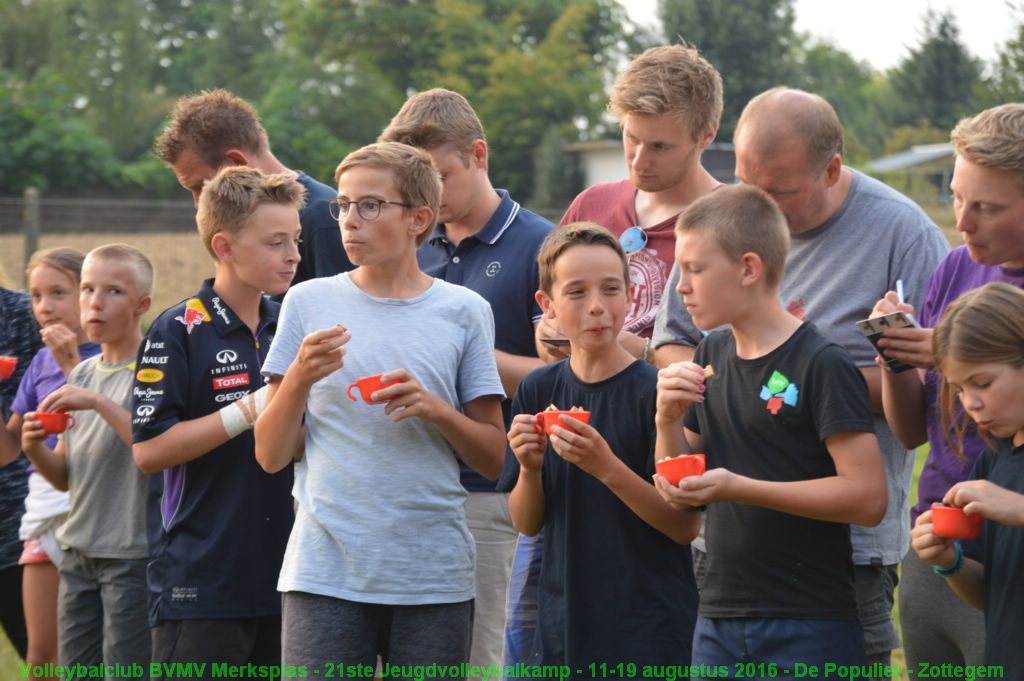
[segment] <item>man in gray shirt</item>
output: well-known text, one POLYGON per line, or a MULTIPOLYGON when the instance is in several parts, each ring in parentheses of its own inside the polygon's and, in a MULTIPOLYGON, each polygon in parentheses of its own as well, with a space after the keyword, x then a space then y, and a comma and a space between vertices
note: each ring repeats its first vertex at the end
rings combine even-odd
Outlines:
MULTIPOLYGON (((914 202, 887 186, 843 165, 842 127, 832 107, 819 96, 797 90, 774 88, 758 95, 745 107, 734 133, 737 178, 769 192, 784 213, 792 235, 781 294, 790 312, 813 323, 830 339, 846 348, 866 379, 875 415, 875 426, 886 469, 889 504, 885 519, 875 528, 851 526, 857 593, 868 661, 888 663, 891 650, 900 645, 891 616, 898 564, 909 547, 908 493, 915 455, 897 442, 882 416, 880 368, 875 363, 876 352, 854 323, 869 316, 875 302, 901 280, 908 302, 919 308, 930 273, 950 248, 941 231, 914 202)), ((691 322, 678 295, 665 295, 656 321, 653 339, 660 363, 681 357, 704 335, 691 322)), ((676 266, 667 286, 674 291, 680 276, 676 266)))

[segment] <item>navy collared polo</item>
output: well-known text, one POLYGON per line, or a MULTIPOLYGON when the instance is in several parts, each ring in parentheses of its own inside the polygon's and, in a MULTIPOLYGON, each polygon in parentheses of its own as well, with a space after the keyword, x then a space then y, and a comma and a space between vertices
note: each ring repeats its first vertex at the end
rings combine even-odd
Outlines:
MULTIPOLYGON (((496 189, 502 201, 487 223, 475 234, 465 238, 456 246, 447 239, 444 224, 437 225, 428 240, 418 251, 419 265, 424 272, 448 282, 465 286, 485 298, 491 306, 495 322, 495 345, 498 350, 516 355, 537 357, 533 327, 542 314, 534 296, 540 285, 537 256, 541 243, 554 226, 551 222, 522 207, 502 189, 496 189)), ((479 475, 464 464, 460 464, 462 484, 470 491, 494 491, 495 484, 479 475)), ((506 428, 510 426, 510 399, 505 399, 502 405, 506 428)))
MULTIPOLYGON (((151 476, 147 520, 151 556, 147 573, 151 627, 165 620, 239 618, 276 615, 281 612, 276 583, 293 519, 291 466, 273 476, 264 472, 255 460, 253 435, 251 429, 193 460, 151 476)), ((143 442, 161 434, 178 423, 209 415, 264 384, 260 372, 276 327, 280 305, 264 297, 261 303, 259 327, 255 335, 214 292, 211 280, 206 280, 197 295, 169 308, 154 321, 140 347, 133 391, 132 420, 133 442, 143 442)))

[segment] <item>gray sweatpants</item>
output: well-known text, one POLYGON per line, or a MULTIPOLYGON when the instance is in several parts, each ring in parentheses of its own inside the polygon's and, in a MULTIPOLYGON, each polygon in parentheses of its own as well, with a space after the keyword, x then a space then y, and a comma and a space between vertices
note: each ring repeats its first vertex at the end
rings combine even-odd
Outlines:
POLYGON ((956 595, 943 578, 935 574, 931 565, 921 560, 912 548, 902 561, 902 572, 898 591, 900 620, 907 666, 911 670, 917 670, 921 662, 937 665, 948 663, 957 666, 983 664, 985 629, 983 613, 967 604, 956 595))
POLYGON ((299 592, 285 592, 282 601, 282 656, 284 665, 305 665, 322 671, 341 665, 375 665, 379 653, 385 666, 409 667, 432 665, 460 665, 469 659, 473 621, 473 600, 458 603, 407 606, 370 604, 299 592))

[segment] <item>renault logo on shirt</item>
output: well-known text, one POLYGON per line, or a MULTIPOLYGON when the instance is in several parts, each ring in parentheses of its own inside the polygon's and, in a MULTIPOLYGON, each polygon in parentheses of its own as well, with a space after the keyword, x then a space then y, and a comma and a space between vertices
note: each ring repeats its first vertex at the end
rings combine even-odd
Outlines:
POLYGON ((221 364, 229 364, 238 360, 238 356, 237 352, 231 349, 223 349, 216 354, 217 361, 221 364))

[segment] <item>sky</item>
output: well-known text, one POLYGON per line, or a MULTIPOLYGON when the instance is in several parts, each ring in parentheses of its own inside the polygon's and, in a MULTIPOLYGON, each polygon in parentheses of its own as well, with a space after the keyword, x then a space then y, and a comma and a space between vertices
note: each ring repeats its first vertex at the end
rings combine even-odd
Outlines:
MULTIPOLYGON (((995 57, 997 47, 1010 39, 1016 19, 1024 19, 1024 12, 1014 12, 1005 0, 859 0, 841 3, 830 0, 795 0, 796 27, 799 31, 826 38, 855 57, 880 70, 895 67, 921 39, 924 15, 929 8, 937 12, 952 10, 959 26, 961 40, 974 56, 990 61, 995 57)), ((657 26, 657 0, 622 0, 634 21, 657 26)), ((1024 7, 1024 0, 1012 0, 1015 6, 1024 7)))

